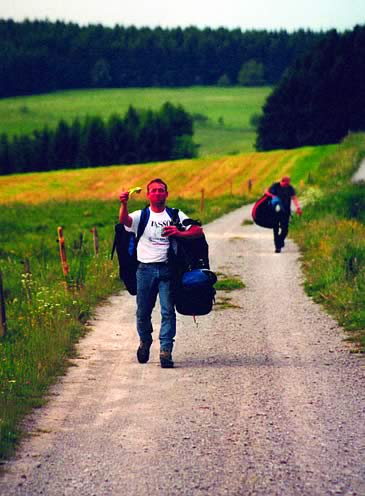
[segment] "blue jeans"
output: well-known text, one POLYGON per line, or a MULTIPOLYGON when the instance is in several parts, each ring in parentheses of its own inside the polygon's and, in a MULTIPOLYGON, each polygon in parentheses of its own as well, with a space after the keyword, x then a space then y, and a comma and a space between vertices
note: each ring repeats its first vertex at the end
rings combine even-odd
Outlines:
POLYGON ((176 317, 174 305, 173 290, 173 272, 169 265, 164 263, 140 263, 137 270, 137 329, 140 339, 144 342, 152 342, 152 335, 153 329, 151 315, 156 302, 157 294, 159 294, 161 311, 160 346, 161 350, 167 350, 172 351, 174 340, 176 333, 176 317))

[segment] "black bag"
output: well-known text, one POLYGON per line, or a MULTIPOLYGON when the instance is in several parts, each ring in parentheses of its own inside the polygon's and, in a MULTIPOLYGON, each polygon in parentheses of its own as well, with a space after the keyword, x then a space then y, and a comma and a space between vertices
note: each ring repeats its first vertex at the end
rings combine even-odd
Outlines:
MULTIPOLYGON (((208 314, 212 309, 216 291, 214 287, 217 278, 214 272, 210 271, 209 256, 209 248, 204 234, 202 237, 194 239, 184 238, 175 238, 176 247, 175 254, 175 263, 177 278, 175 292, 175 301, 176 311, 181 314, 195 316, 208 314)), ((198 221, 190 219, 185 219, 180 226, 176 224, 179 229, 191 225, 201 225, 198 221)), ((174 223, 174 215, 172 218, 174 223)))
POLYGON ((138 228, 137 236, 132 232, 127 231, 123 225, 119 223, 115 225, 115 233, 111 256, 112 260, 115 251, 117 252, 119 267, 119 274, 120 278, 124 283, 127 290, 131 295, 137 295, 137 290, 136 273, 138 265, 137 256, 137 244, 145 229, 148 222, 150 212, 148 206, 141 211, 141 216, 138 228))
POLYGON ((252 217, 255 223, 259 226, 272 229, 277 223, 281 215, 284 211, 281 203, 279 198, 277 196, 273 199, 268 195, 263 195, 254 205, 252 211, 252 217))
POLYGON ((175 299, 176 311, 181 314, 194 316, 205 315, 211 312, 214 303, 216 290, 215 291, 214 285, 217 280, 216 274, 208 269, 199 269, 191 269, 190 271, 183 273, 176 292, 175 299))

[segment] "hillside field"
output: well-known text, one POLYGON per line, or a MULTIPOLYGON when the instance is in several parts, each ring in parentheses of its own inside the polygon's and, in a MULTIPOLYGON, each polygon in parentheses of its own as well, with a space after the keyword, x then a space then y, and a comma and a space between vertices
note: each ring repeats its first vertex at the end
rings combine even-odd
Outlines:
POLYGON ((167 88, 138 88, 87 90, 57 92, 49 94, 0 99, 0 134, 5 133, 9 135, 20 134, 30 134, 33 130, 42 128, 46 125, 54 129, 61 118, 69 122, 76 117, 84 117, 88 115, 99 115, 106 119, 113 113, 124 114, 129 105, 142 109, 157 109, 166 101, 176 104, 181 104, 189 113, 202 115, 208 117, 208 122, 195 124, 195 142, 201 145, 199 149, 199 156, 203 157, 237 153, 253 150, 256 135, 255 130, 250 123, 250 117, 254 114, 259 114, 266 99, 271 91, 270 87, 247 88, 243 87, 213 87, 167 88))
POLYGON ((170 198, 199 198, 203 187, 206 198, 215 198, 225 195, 245 195, 247 199, 260 195, 274 181, 284 174, 292 175, 294 184, 298 186, 308 178, 308 174, 315 172, 323 159, 336 148, 336 144, 319 147, 306 147, 301 149, 276 151, 263 153, 248 153, 214 159, 200 159, 127 166, 115 166, 12 175, 0 177, 0 203, 22 202, 34 204, 52 200, 62 201, 95 200, 117 200, 120 192, 135 186, 144 187, 152 177, 161 177, 169 184, 170 198), (249 192, 248 183, 251 179, 252 188, 249 192))

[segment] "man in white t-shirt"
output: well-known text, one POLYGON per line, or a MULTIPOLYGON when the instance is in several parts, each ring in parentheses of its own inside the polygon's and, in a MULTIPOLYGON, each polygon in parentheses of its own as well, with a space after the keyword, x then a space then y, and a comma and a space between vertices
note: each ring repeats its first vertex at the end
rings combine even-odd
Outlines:
MULTIPOLYGON (((172 220, 166 209, 166 201, 168 197, 168 189, 166 183, 158 177, 147 184, 147 197, 150 203, 150 213, 147 225, 137 245, 137 258, 139 262, 137 273, 137 326, 140 342, 137 352, 138 363, 148 363, 153 332, 151 316, 156 302, 157 294, 159 294, 161 311, 160 348, 160 363, 163 368, 173 368, 172 352, 176 329, 176 318, 173 295, 174 275, 173 267, 169 264, 169 256, 170 238, 187 237, 197 238, 203 235, 202 227, 194 225, 183 231, 179 230, 175 225, 171 225, 172 220)), ((128 214, 128 202, 129 196, 128 192, 122 192, 120 196, 121 206, 119 216, 120 223, 124 225, 126 229, 133 232, 137 235, 138 226, 141 215, 141 210, 128 214)), ((179 219, 181 223, 187 216, 179 209, 179 219)))

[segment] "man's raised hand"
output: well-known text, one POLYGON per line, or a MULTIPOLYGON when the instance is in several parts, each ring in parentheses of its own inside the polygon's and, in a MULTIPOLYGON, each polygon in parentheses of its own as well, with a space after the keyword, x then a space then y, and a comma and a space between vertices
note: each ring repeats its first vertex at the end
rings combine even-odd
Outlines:
POLYGON ((129 192, 127 191, 120 193, 119 198, 121 203, 125 205, 126 205, 129 199, 129 192))

